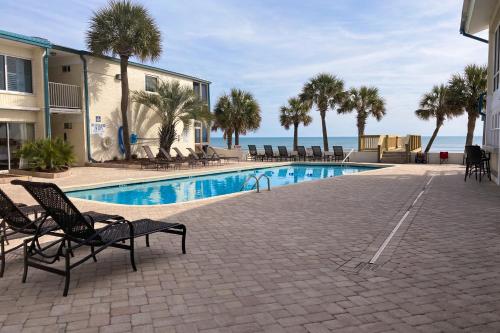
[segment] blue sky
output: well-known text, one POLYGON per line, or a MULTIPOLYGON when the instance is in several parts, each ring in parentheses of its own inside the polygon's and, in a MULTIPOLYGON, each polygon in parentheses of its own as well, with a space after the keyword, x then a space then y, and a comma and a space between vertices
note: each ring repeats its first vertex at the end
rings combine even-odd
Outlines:
MULTIPOLYGON (((279 108, 290 97, 299 93, 305 81, 319 72, 330 72, 344 79, 346 86, 375 85, 387 102, 387 116, 380 122, 369 118, 366 134, 392 133, 397 134, 416 133, 431 135, 434 123, 417 120, 413 112, 417 108, 420 96, 434 85, 447 81, 451 74, 461 71, 467 63, 485 64, 487 60, 487 45, 459 35, 459 26, 462 1, 456 0, 385 1, 273 0, 227 0, 151 1, 141 0, 155 18, 162 32, 164 50, 162 58, 153 65, 212 80, 211 96, 213 105, 218 96, 233 87, 250 90, 260 102, 263 118, 262 127, 254 134, 260 136, 292 136, 291 132, 281 128, 278 120, 279 108)), ((76 48, 85 48, 84 37, 92 11, 107 3, 99 0, 71 1, 52 0, 42 2, 36 1, 4 1, 0 15, 0 29, 47 38, 54 43, 76 48)), ((357 134, 353 115, 339 115, 332 112, 327 115, 329 136, 348 136, 357 134)), ((440 135, 465 135, 466 117, 460 117, 446 123, 440 135)), ((313 109, 314 124, 299 130, 299 134, 305 136, 321 136, 320 115, 313 109)), ((479 134, 482 125, 479 121, 475 134, 479 134)))

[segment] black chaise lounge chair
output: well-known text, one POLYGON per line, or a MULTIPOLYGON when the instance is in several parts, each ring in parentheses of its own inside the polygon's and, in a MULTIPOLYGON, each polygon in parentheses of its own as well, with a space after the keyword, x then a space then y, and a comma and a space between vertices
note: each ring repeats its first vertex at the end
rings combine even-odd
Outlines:
POLYGON ((204 166, 208 165, 210 161, 209 159, 202 157, 199 156, 192 148, 188 147, 189 148, 185 148, 189 151, 190 155, 190 157, 196 161, 196 163, 202 164, 204 166))
POLYGON ((176 159, 179 161, 188 163, 189 166, 193 167, 197 165, 198 164, 205 164, 203 163, 191 156, 186 156, 181 152, 179 148, 175 147, 173 147, 173 148, 177 155, 176 154, 176 159))
MULTIPOLYGON (((54 234, 52 232, 60 228, 52 219, 45 218, 45 211, 40 205, 32 206, 22 206, 15 204, 5 192, 0 189, 0 218, 2 218, 2 225, 3 233, 0 237, 0 278, 4 274, 6 254, 7 254, 21 247, 22 243, 5 251, 5 246, 8 242, 7 238, 15 235, 22 234, 31 236, 49 234, 54 234), (28 215, 34 215, 34 220, 30 219, 28 215)), ((105 214, 89 211, 81 214, 93 222, 108 223, 109 221, 122 220, 123 216, 105 214)))
POLYGON ((167 169, 170 165, 171 163, 166 160, 155 157, 151 150, 150 146, 144 145, 146 146, 142 146, 142 147, 146 154, 147 158, 147 160, 141 162, 141 168, 143 168, 152 165, 158 170, 163 167, 163 168, 167 169))
POLYGON ((136 271, 134 252, 134 239, 141 236, 146 236, 146 246, 149 246, 149 234, 160 232, 182 235, 182 252, 185 253, 186 227, 181 224, 156 221, 149 219, 142 219, 134 221, 120 220, 111 223, 100 229, 94 228, 94 221, 80 212, 58 186, 52 183, 45 183, 15 180, 11 184, 23 186, 46 211, 46 217, 50 216, 62 231, 61 239, 51 244, 60 244, 56 253, 50 260, 46 255, 42 260, 38 257, 44 253, 33 244, 37 243, 38 234, 31 240, 24 240, 24 272, 22 281, 25 283, 29 266, 60 275, 65 276, 65 283, 63 295, 67 296, 70 280, 70 271, 74 268, 91 258, 96 259, 95 255, 109 247, 124 249, 129 251, 132 268, 136 271), (70 255, 73 251, 82 246, 87 246, 91 248, 91 253, 73 263, 70 262, 70 255), (57 260, 62 255, 66 261, 64 270, 48 266, 57 260))
POLYGON ((273 149, 271 145, 264 145, 264 149, 265 153, 264 157, 268 162, 269 160, 273 161, 275 157, 273 149))
POLYGON ((259 154, 257 150, 256 145, 248 145, 250 159, 255 160, 255 161, 259 160, 263 161, 265 155, 259 154))
MULTIPOLYGON (((333 153, 334 161, 343 161, 345 157, 344 151, 342 146, 332 146, 333 150, 333 153)), ((347 158, 347 161, 349 161, 349 158, 347 158)))
POLYGON ((311 146, 311 147, 313 154, 313 158, 315 161, 318 160, 322 161, 326 158, 325 157, 323 154, 320 146, 311 146))
POLYGON ((302 158, 303 161, 306 161, 308 159, 307 152, 304 146, 297 146, 297 155, 299 162, 302 158))
POLYGON ((162 147, 160 147, 160 152, 164 159, 168 162, 172 164, 175 170, 176 167, 180 169, 180 168, 183 163, 182 161, 176 160, 162 147))
MULTIPOLYGON (((207 154, 204 149, 201 149, 200 152, 202 158, 206 160, 215 164, 221 165, 223 160, 218 154, 214 152, 213 154, 207 154)), ((207 146, 207 150, 208 152, 208 148, 207 146)))
POLYGON ((287 147, 285 146, 278 146, 279 158, 281 161, 285 160, 287 161, 293 158, 288 152, 287 147))

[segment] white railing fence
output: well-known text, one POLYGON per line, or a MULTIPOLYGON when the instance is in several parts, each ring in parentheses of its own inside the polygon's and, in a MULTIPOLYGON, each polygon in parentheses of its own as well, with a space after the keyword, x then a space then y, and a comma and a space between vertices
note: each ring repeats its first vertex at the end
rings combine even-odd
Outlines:
POLYGON ((49 82, 50 107, 59 108, 77 109, 81 109, 82 104, 81 87, 76 85, 72 85, 52 82, 49 82))

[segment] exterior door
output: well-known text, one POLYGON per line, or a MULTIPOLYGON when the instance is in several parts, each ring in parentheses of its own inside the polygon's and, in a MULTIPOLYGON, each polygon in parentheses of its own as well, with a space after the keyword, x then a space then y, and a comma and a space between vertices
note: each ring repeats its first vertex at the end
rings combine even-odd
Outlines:
POLYGON ((20 159, 18 158, 16 153, 21 147, 25 143, 34 140, 34 124, 28 123, 9 123, 8 133, 9 141, 8 139, 9 144, 10 166, 11 169, 15 169, 20 167, 19 163, 20 159))
POLYGON ((9 168, 9 159, 8 142, 7 127, 7 123, 0 123, 0 171, 8 170, 9 168))
POLYGON ((24 143, 34 140, 34 124, 30 123, 0 123, 0 172, 12 169, 19 168, 20 159, 18 158, 16 153, 24 143))

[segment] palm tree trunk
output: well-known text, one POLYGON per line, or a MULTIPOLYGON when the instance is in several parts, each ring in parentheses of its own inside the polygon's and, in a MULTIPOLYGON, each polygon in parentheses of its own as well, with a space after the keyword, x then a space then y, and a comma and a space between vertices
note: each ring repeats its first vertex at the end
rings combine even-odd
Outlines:
POLYGON ((162 125, 159 131, 160 141, 160 147, 164 148, 166 151, 170 153, 170 150, 172 146, 176 136, 175 125, 171 124, 162 124, 162 125))
POLYGON ((236 128, 234 132, 235 136, 235 145, 239 145, 239 130, 237 129, 236 128))
POLYGON ((437 126, 436 127, 425 149, 425 153, 427 153, 429 152, 432 145, 434 141, 437 136, 439 130, 442 125, 443 124, 439 123, 435 125, 437 126))
POLYGON ((227 138, 227 146, 229 150, 232 149, 232 132, 229 132, 226 134, 227 138))
POLYGON ((328 138, 326 124, 326 111, 320 111, 320 113, 322 124, 322 129, 323 141, 324 151, 329 151, 328 146, 328 138))
POLYGON ((131 157, 130 137, 128 119, 128 115, 127 115, 129 103, 129 88, 127 66, 128 68, 128 57, 122 55, 120 58, 121 82, 121 90, 122 94, 121 99, 121 109, 123 132, 123 140, 125 151, 125 159, 130 161, 131 157))
POLYGON ((364 134, 365 130, 365 122, 362 120, 358 118, 358 124, 357 122, 358 132, 358 151, 362 150, 361 149, 361 138, 364 134))
POLYGON ((293 151, 297 151, 298 141, 298 126, 299 126, 298 124, 294 124, 294 134, 293 147, 293 151))
POLYGON ((474 109, 471 113, 469 110, 468 114, 468 118, 467 131, 466 141, 465 145, 472 145, 473 143, 473 139, 475 127, 475 125, 477 117, 477 111, 475 110, 474 109))

